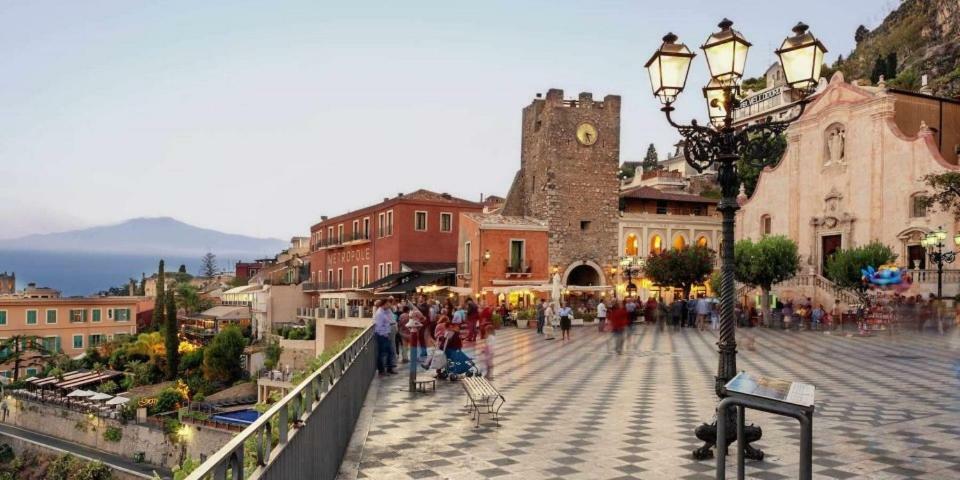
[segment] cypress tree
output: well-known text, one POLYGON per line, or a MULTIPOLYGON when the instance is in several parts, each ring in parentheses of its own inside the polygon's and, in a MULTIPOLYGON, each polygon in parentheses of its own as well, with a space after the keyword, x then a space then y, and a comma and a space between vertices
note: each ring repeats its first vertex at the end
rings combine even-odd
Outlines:
POLYGON ((658 155, 655 147, 652 142, 648 147, 648 149, 644 159, 641 165, 644 172, 658 169, 658 155))
POLYGON ((165 346, 167 363, 166 368, 166 380, 173 380, 177 377, 179 361, 179 357, 178 346, 179 346, 177 310, 174 292, 171 291, 166 294, 166 321, 164 327, 164 342, 165 346))
POLYGON ((164 262, 161 258, 159 262, 156 286, 156 296, 152 321, 152 329, 157 330, 164 322, 165 317, 164 313, 165 305, 165 285, 164 262))
POLYGON ((896 51, 889 53, 886 58, 885 66, 886 70, 885 75, 885 79, 889 81, 895 79, 897 75, 898 63, 898 59, 896 51))

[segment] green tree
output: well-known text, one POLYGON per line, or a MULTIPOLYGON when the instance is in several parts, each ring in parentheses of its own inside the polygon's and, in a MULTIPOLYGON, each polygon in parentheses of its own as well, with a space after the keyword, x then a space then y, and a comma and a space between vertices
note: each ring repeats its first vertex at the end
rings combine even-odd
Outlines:
POLYGON ((714 267, 716 255, 714 251, 706 247, 697 246, 680 249, 674 249, 650 256, 644 266, 644 272, 647 278, 651 279, 654 284, 679 288, 683 290, 684 297, 689 297, 690 290, 693 285, 702 284, 710 275, 714 267))
POLYGON ((940 174, 932 174, 926 175, 923 179, 929 189, 921 199, 922 204, 928 208, 933 208, 945 212, 949 212, 953 214, 955 219, 960 219, 960 172, 947 172, 940 174))
POLYGON ((166 323, 164 327, 164 344, 166 356, 166 380, 172 380, 176 379, 178 371, 179 355, 179 339, 178 335, 179 329, 176 304, 173 292, 167 293, 166 318, 166 323))
POLYGON ((641 165, 644 172, 659 169, 658 156, 655 146, 652 142, 648 147, 646 154, 641 165))
POLYGON ((13 362, 13 381, 18 381, 23 361, 23 355, 28 351, 33 351, 45 355, 50 355, 54 353, 45 347, 39 337, 31 335, 15 335, 6 339, 0 340, 0 363, 4 363, 13 362))
POLYGON ((784 236, 767 236, 756 242, 749 239, 738 241, 734 246, 735 279, 744 284, 761 289, 761 295, 762 313, 765 321, 769 323, 770 317, 769 293, 773 285, 793 277, 799 269, 800 259, 797 245, 790 239, 784 236))
POLYGON ((165 322, 165 285, 164 260, 159 261, 156 285, 156 297, 152 317, 152 326, 155 331, 165 322))
POLYGON ((246 340, 238 326, 230 325, 218 333, 204 351, 203 369, 204 379, 229 384, 240 377, 242 373, 241 356, 246 345, 246 340))
POLYGON ((884 75, 885 76, 888 70, 886 59, 879 54, 875 60, 873 69, 871 73, 870 78, 871 82, 875 84, 878 83, 880 75, 884 75))
POLYGON ((737 161, 737 169, 747 197, 751 197, 754 193, 759 176, 762 170, 754 166, 759 164, 768 165, 775 165, 780 161, 787 147, 787 142, 785 136, 781 134, 773 137, 753 136, 744 152, 743 157, 737 161))
POLYGON ((274 368, 278 363, 282 352, 282 348, 280 345, 279 340, 272 338, 267 342, 264 353, 265 352, 264 367, 269 370, 274 368))
POLYGON ((142 277, 139 285, 138 294, 140 296, 144 296, 145 292, 146 278, 144 274, 142 274, 142 277))
POLYGON ((199 293, 199 289, 195 286, 188 283, 177 284, 176 290, 176 294, 178 306, 184 310, 188 314, 198 313, 214 306, 211 300, 201 297, 199 293))
POLYGON ((218 272, 216 256, 211 252, 207 252, 201 259, 200 275, 204 277, 214 277, 218 272))
POLYGON ((893 261, 897 258, 891 248, 877 241, 874 241, 866 245, 849 249, 841 249, 828 258, 825 267, 825 277, 832 281, 837 288, 856 294, 863 301, 867 300, 863 282, 861 270, 869 266, 875 268, 893 261))
POLYGON ((622 180, 633 178, 635 176, 636 166, 633 164, 629 164, 625 163, 621 165, 618 175, 618 177, 622 180))
POLYGON ((896 51, 892 51, 887 55, 885 63, 885 80, 892 80, 897 77, 898 61, 897 55, 896 51))

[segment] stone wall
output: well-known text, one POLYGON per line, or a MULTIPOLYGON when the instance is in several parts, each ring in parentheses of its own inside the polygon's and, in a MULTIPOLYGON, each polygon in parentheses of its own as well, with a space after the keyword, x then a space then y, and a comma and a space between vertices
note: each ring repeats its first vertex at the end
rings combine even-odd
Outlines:
POLYGON ((292 371, 300 370, 306 367, 309 362, 317 356, 316 349, 316 340, 298 340, 280 339, 281 355, 277 366, 281 368, 289 366, 292 371))
POLYGON ((132 459, 135 452, 144 452, 146 463, 172 468, 188 456, 197 459, 204 458, 216 451, 233 437, 233 433, 190 425, 184 430, 184 448, 179 444, 173 444, 160 429, 143 425, 129 424, 123 425, 117 420, 94 417, 58 407, 15 398, 10 404, 10 414, 6 423, 132 459), (122 429, 122 439, 118 442, 106 441, 102 435, 109 426, 122 429))
MULTIPOLYGON (((21 456, 28 451, 43 455, 58 456, 62 454, 62 451, 51 448, 16 437, 14 437, 0 433, 0 442, 10 445, 15 455, 21 456)), ((111 468, 112 475, 113 480, 140 480, 144 478, 122 470, 111 468)))

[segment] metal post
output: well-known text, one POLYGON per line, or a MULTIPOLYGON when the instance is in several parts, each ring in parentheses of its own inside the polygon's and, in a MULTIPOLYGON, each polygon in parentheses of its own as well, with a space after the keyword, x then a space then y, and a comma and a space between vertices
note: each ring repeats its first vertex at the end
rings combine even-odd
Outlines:
POLYGON ((745 414, 746 408, 742 405, 738 405, 737 410, 737 437, 738 471, 737 476, 738 480, 744 480, 745 476, 745 457, 744 453, 747 445, 744 431, 745 427, 745 414))
POLYGON ((800 480, 812 480, 812 415, 804 415, 799 418, 801 428, 799 474, 800 480))

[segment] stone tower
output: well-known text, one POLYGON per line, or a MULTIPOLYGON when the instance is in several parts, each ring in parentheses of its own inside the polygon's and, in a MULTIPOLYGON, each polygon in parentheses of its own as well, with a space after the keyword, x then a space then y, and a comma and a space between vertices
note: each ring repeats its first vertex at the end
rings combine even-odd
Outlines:
POLYGON ((563 282, 570 285, 604 285, 609 283, 609 269, 617 263, 617 226, 619 191, 618 181, 621 98, 615 95, 608 95, 601 101, 594 101, 591 93, 581 93, 577 100, 564 100, 562 90, 551 88, 543 99, 540 94, 523 110, 522 123, 521 167, 514 180, 504 206, 504 215, 527 216, 547 221, 549 228, 549 255, 551 264, 557 268, 563 282))

